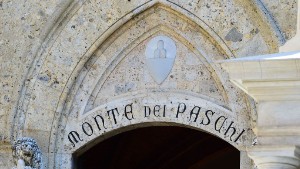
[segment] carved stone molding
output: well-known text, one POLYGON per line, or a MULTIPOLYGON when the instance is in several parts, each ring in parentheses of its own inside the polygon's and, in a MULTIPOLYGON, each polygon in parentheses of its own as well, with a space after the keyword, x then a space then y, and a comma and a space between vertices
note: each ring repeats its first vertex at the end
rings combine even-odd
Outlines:
POLYGON ((17 166, 12 169, 41 169, 42 167, 42 155, 37 143, 34 139, 27 137, 23 137, 21 138, 20 138, 13 144, 12 149, 13 158, 16 165, 17 166))
POLYGON ((256 146, 249 149, 248 150, 248 156, 253 159, 254 163, 257 165, 258 169, 287 169, 297 169, 300 165, 300 157, 298 152, 299 148, 295 146, 256 146))

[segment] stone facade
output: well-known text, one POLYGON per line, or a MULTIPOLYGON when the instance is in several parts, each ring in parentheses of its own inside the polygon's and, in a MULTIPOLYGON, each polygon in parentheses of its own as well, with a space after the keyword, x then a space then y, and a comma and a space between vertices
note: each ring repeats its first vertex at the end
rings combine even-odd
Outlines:
POLYGON ((289 167, 296 169, 299 165, 298 146, 300 141, 299 122, 299 100, 300 58, 298 52, 283 54, 259 56, 283 51, 300 50, 296 42, 300 32, 297 26, 297 14, 299 3, 295 0, 274 1, 270 0, 199 0, 159 0, 97 1, 93 0, 29 1, 24 2, 0 0, 1 19, 0 40, 1 57, 0 142, 0 168, 11 168, 15 166, 10 146, 17 140, 23 137, 32 137, 37 143, 42 154, 43 168, 72 168, 72 154, 120 132, 149 125, 176 125, 192 128, 215 135, 228 142, 241 151, 241 168, 272 168, 277 161, 275 168, 289 167), (145 50, 149 42, 157 36, 166 36, 174 41, 176 48, 176 56, 170 72, 163 82, 157 83, 147 67, 145 50), (279 166, 287 159, 286 166, 279 166), (288 115, 282 114, 285 110, 288 115))

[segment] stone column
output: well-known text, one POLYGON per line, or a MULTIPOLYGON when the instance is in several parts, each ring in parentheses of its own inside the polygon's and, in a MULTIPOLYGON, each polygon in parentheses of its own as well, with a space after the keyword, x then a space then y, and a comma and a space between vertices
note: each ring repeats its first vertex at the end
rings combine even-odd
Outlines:
POLYGON ((300 145, 300 68, 300 51, 296 52, 284 53, 241 58, 228 60, 222 62, 221 65, 229 74, 231 81, 253 98, 257 104, 257 120, 253 130, 257 138, 255 145, 248 148, 248 156, 252 159, 259 169, 295 169, 299 168, 299 149, 296 147, 300 145))
POLYGON ((299 155, 297 152, 299 151, 297 147, 295 146, 280 146, 276 145, 278 146, 256 146, 248 150, 248 155, 254 162, 258 168, 259 169, 297 169, 300 165, 300 160, 299 155))

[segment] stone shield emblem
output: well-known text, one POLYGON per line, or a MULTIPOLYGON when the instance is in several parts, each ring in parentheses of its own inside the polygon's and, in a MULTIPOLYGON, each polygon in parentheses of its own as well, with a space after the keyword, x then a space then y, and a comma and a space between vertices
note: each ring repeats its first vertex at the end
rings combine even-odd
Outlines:
POLYGON ((145 53, 146 57, 146 64, 150 74, 156 82, 156 83, 161 84, 167 78, 171 71, 172 70, 176 55, 176 46, 174 41, 170 38, 166 36, 157 36, 152 39, 151 39, 147 45, 145 53))

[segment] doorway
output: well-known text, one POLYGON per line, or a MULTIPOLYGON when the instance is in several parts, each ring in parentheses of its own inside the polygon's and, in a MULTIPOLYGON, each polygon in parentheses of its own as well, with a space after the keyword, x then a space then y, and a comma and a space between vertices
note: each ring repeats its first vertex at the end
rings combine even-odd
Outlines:
POLYGON ((212 135, 203 132, 188 128, 171 126, 167 127, 158 126, 156 127, 148 127, 136 129, 119 134, 104 140, 78 156, 75 155, 75 163, 76 169, 158 169, 217 169, 221 168, 230 169, 240 169, 240 152, 228 143, 212 135))

